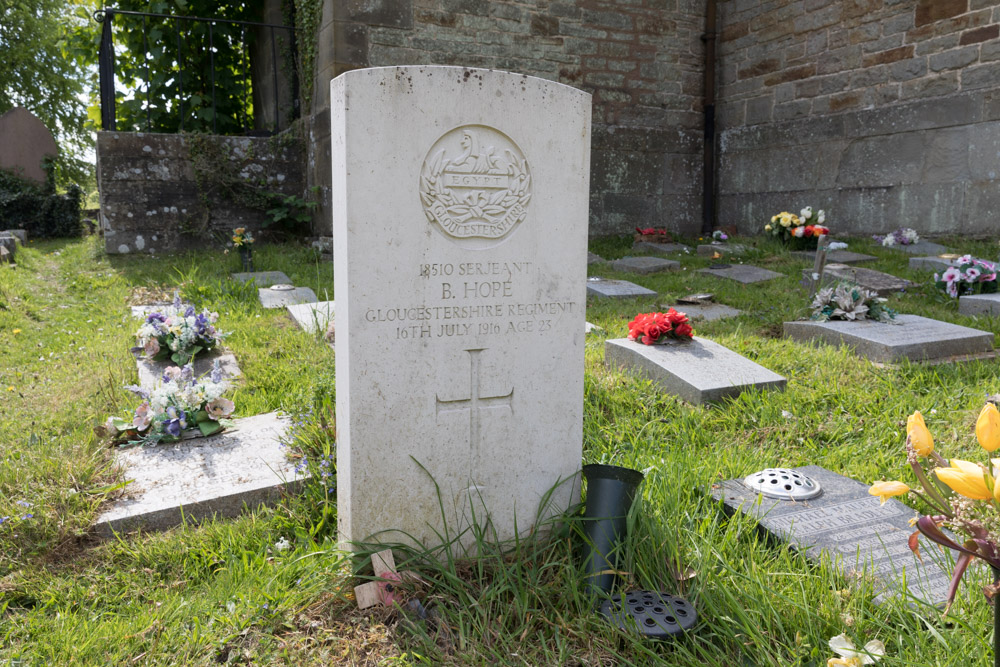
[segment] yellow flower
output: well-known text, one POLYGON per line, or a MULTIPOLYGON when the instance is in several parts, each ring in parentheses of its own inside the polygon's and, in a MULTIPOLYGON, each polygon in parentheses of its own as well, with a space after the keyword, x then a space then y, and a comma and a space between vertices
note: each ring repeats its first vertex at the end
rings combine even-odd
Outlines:
POLYGON ((915 452, 922 457, 927 457, 933 452, 934 448, 933 438, 926 426, 922 414, 918 411, 916 411, 908 417, 907 424, 907 436, 915 452))
POLYGON ((771 221, 772 223, 777 222, 779 216, 778 215, 774 215, 773 217, 772 215, 771 221))
POLYGON ((764 229, 769 232, 772 231, 772 226, 771 224, 767 224, 764 229))
POLYGON ((910 487, 904 483, 899 481, 882 481, 873 483, 869 490, 869 494, 880 497, 882 506, 888 498, 897 496, 904 495, 910 491, 910 487))
POLYGON ((935 468, 933 471, 942 482, 961 495, 974 500, 987 500, 993 498, 994 479, 979 465, 971 462, 955 459, 951 459, 947 468, 935 468))
POLYGON ((12 330, 12 334, 15 335, 19 334, 22 330, 20 328, 16 328, 12 330))
POLYGON ((976 436, 979 442, 984 449, 991 453, 1000 446, 1000 412, 993 403, 987 403, 982 410, 977 420, 975 430, 976 436))
POLYGON ((14 392, 15 390, 16 389, 12 386, 8 386, 7 391, 10 392, 14 392))

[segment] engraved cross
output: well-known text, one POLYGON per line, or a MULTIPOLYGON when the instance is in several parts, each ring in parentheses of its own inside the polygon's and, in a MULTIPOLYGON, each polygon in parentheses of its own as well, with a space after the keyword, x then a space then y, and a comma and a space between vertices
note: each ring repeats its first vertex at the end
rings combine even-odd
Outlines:
POLYGON ((480 435, 481 423, 480 411, 485 409, 506 408, 512 412, 512 403, 513 387, 506 395, 490 396, 482 396, 480 386, 480 360, 479 356, 486 348, 464 350, 470 355, 470 397, 466 399, 443 400, 436 396, 436 416, 444 413, 459 412, 468 410, 470 414, 470 431, 469 440, 472 468, 470 475, 479 468, 480 435))

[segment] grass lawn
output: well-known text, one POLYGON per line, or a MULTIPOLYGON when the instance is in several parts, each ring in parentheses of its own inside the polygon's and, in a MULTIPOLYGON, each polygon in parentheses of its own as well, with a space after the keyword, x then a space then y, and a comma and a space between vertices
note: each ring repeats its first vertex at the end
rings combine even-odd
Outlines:
MULTIPOLYGON (((334 356, 328 345, 298 329, 283 310, 260 309, 254 289, 226 280, 238 260, 211 250, 170 257, 104 256, 97 239, 32 243, 20 250, 17 267, 0 265, 0 518, 0 665, 434 664, 591 665, 826 665, 829 638, 844 632, 859 646, 877 638, 887 645, 882 665, 986 665, 992 663, 992 612, 980 590, 991 579, 987 567, 972 566, 948 615, 905 599, 877 607, 867 585, 854 586, 827 564, 812 564, 790 549, 764 540, 750 519, 726 516, 707 494, 712 484, 766 467, 817 464, 867 483, 882 478, 914 482, 903 449, 906 415, 921 409, 943 455, 985 462, 972 427, 986 396, 1000 391, 1000 361, 879 367, 836 348, 804 345, 781 339, 781 322, 807 315, 799 262, 771 240, 758 239, 743 261, 784 273, 785 278, 747 287, 694 273, 710 260, 685 256, 682 272, 640 277, 593 265, 590 274, 631 280, 660 292, 660 299, 589 301, 587 318, 613 337, 624 337, 628 320, 684 294, 711 290, 719 301, 744 311, 740 317, 696 326, 698 332, 790 379, 785 392, 747 393, 716 407, 695 407, 658 392, 651 384, 603 365, 603 337, 589 336, 586 346, 584 461, 635 467, 646 472, 624 563, 628 587, 663 589, 686 596, 700 611, 697 629, 675 642, 649 643, 613 631, 594 614, 582 588, 576 516, 553 523, 551 540, 484 547, 481 557, 455 562, 400 551, 400 569, 416 569, 429 584, 420 596, 434 615, 428 622, 391 610, 357 611, 351 592, 357 565, 336 549, 336 492, 321 475, 320 461, 333 454, 334 356), (196 305, 215 309, 245 376, 231 393, 239 417, 282 409, 298 421, 293 448, 315 473, 302 494, 237 519, 106 541, 91 536, 89 527, 103 506, 122 491, 110 448, 92 432, 109 414, 128 414, 139 401, 122 387, 137 380, 129 350, 137 324, 126 307, 177 291, 196 305)), ((869 266, 922 283, 889 303, 899 310, 1000 333, 1000 320, 958 316, 957 304, 928 285, 929 275, 908 271, 907 256, 858 238, 849 249, 880 257, 869 266)), ((263 245, 254 250, 258 270, 283 270, 296 285, 311 287, 321 299, 333 298, 332 268, 303 247, 263 245)), ((590 249, 611 260, 629 253, 630 239, 595 239, 590 249)), ((955 238, 942 242, 991 260, 998 246, 955 238)))

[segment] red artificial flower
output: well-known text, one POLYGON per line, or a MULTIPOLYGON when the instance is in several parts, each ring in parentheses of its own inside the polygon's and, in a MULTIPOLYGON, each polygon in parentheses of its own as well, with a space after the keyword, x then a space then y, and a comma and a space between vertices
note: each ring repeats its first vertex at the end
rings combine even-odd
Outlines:
POLYGON ((806 238, 812 237, 814 235, 815 227, 812 225, 808 225, 804 227, 803 236, 806 238))

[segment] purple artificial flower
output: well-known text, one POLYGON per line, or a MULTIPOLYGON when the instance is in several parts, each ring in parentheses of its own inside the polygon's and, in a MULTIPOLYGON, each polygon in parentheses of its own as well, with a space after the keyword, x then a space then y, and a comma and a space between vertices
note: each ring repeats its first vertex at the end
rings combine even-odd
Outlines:
POLYGON ((184 317, 190 317, 195 315, 195 310, 194 306, 188 306, 184 313, 184 317))
POLYGON ((178 380, 178 384, 194 383, 195 379, 193 367, 190 363, 184 366, 179 375, 178 380))
POLYGON ((216 359, 213 364, 213 368, 211 372, 210 378, 213 383, 220 383, 224 377, 224 372, 221 365, 221 361, 218 359, 216 359))
POLYGON ((166 318, 162 313, 158 312, 153 312, 148 315, 146 319, 147 323, 152 324, 163 323, 166 318))
POLYGON ((182 431, 187 425, 185 412, 181 409, 171 406, 165 411, 168 419, 164 421, 164 430, 170 435, 174 437, 179 437, 182 431))
POLYGON ((150 397, 149 392, 145 389, 138 385, 126 385, 124 388, 129 391, 138 396, 148 401, 150 397))
POLYGON ((174 309, 178 311, 181 309, 182 305, 181 298, 180 300, 179 292, 175 291, 174 293, 173 304, 174 309))

